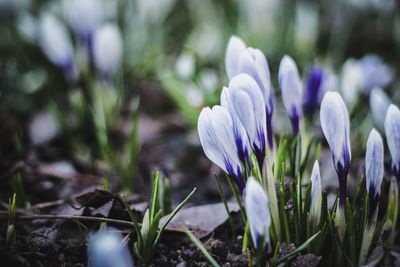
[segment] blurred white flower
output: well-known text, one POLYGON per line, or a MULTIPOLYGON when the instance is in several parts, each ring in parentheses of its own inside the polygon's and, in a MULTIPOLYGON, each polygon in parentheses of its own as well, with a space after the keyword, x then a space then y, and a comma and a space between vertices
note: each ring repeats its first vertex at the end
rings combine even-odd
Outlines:
POLYGON ((241 73, 240 68, 239 62, 241 54, 245 51, 246 47, 246 45, 243 41, 243 40, 236 36, 231 36, 228 42, 225 55, 225 67, 228 78, 231 79, 235 76, 241 73))
POLYGON ((363 77, 363 82, 361 87, 364 94, 368 94, 374 87, 379 87, 383 88, 389 84, 393 80, 394 76, 394 72, 392 68, 385 64, 381 58, 376 55, 369 54, 361 58, 360 61, 363 77))
POLYGON ((296 135, 299 130, 299 121, 302 115, 302 110, 303 88, 302 82, 300 78, 296 63, 294 61, 289 55, 285 55, 280 62, 278 78, 281 89, 282 95, 282 99, 285 107, 289 115, 291 121, 293 133, 296 135))
POLYGON ((253 177, 249 177, 246 185, 246 189, 244 198, 246 212, 252 238, 253 242, 255 248, 259 248, 260 245, 265 247, 267 251, 270 250, 269 228, 271 224, 271 217, 269 208, 268 203, 268 199, 267 194, 259 182, 253 177), (265 243, 260 243, 263 241, 265 243))
POLYGON ((45 143, 49 141, 55 137, 59 132, 59 127, 55 119, 51 113, 45 112, 41 112, 33 117, 33 118, 29 125, 29 133, 30 139, 33 145, 40 145, 45 143))
POLYGON ((370 199, 374 199, 379 198, 381 191, 381 185, 383 177, 384 169, 384 151, 383 142, 380 134, 374 129, 372 129, 369 135, 366 148, 365 162, 366 182, 366 189, 370 196, 370 199))
POLYGON ((363 84, 363 74, 362 67, 359 61, 355 59, 348 59, 342 67, 341 78, 341 84, 340 88, 344 99, 348 105, 353 106, 358 98, 359 92, 363 84))
POLYGON ((385 128, 385 132, 388 145, 392 160, 392 170, 394 174, 399 180, 400 172, 400 111, 398 107, 392 104, 391 104, 387 110, 384 124, 385 128))
POLYGON ((375 124, 380 131, 384 131, 384 119, 388 108, 391 103, 391 101, 384 91, 380 88, 376 87, 371 92, 369 99, 370 106, 371 112, 372 117, 375 124))
POLYGON ((65 15, 69 23, 78 36, 84 40, 90 42, 90 38, 97 27, 102 23, 103 19, 103 6, 101 0, 65 0, 62 2, 65 15))
POLYGON ((113 228, 109 228, 106 230, 101 230, 91 236, 88 241, 88 267, 135 267, 131 257, 128 246, 123 244, 124 241, 122 236, 119 231, 113 228))
POLYGON ((178 57, 178 58, 175 65, 175 71, 181 79, 189 80, 193 77, 195 70, 195 59, 192 53, 187 52, 182 54, 178 57))
POLYGON ((317 160, 316 160, 313 167, 311 177, 311 201, 310 214, 313 219, 313 222, 314 226, 318 226, 320 221, 321 216, 322 202, 322 191, 321 178, 319 164, 317 160))
POLYGON ((219 77, 217 73, 214 69, 203 69, 200 73, 200 82, 203 87, 207 92, 211 93, 215 92, 219 84, 219 77))
POLYGON ((118 27, 113 24, 109 23, 98 28, 95 32, 93 42, 93 52, 94 60, 96 67, 100 73, 105 78, 110 78, 116 73, 121 62, 121 58, 123 53, 123 48, 122 37, 118 27))
POLYGON ((30 42, 35 42, 37 37, 38 31, 38 23, 37 19, 27 12, 23 12, 18 16, 17 27, 18 30, 22 37, 26 40, 30 42))
POLYGON ((204 101, 204 96, 202 91, 196 86, 197 85, 192 84, 188 85, 186 91, 185 89, 186 97, 186 98, 190 105, 194 107, 201 107, 204 101))
POLYGON ((43 52, 48 57, 50 61, 62 68, 68 75, 73 75, 74 73, 73 52, 73 48, 71 40, 67 30, 64 24, 58 19, 53 15, 49 13, 46 13, 41 16, 40 20, 39 33, 39 43, 43 52))

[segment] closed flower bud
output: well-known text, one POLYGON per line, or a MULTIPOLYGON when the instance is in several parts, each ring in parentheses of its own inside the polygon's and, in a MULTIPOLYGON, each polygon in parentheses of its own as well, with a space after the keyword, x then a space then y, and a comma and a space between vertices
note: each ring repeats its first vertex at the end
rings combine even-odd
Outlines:
POLYGON ((252 77, 256 81, 258 85, 261 90, 264 100, 265 104, 267 129, 267 135, 269 147, 272 149, 273 147, 272 114, 273 116, 273 93, 271 85, 270 77, 270 73, 267 61, 263 53, 258 49, 248 48, 243 51, 240 57, 239 64, 239 68, 241 73, 245 73, 252 77))
POLYGON ((340 198, 342 207, 345 203, 346 185, 346 181, 351 159, 350 140, 350 125, 348 111, 340 95, 336 92, 327 92, 324 96, 321 104, 320 113, 320 120, 322 129, 326 139, 330 147, 335 169, 338 175, 339 181, 339 185, 341 194, 340 198))
POLYGON ((247 133, 251 145, 260 165, 261 169, 265 155, 266 135, 266 117, 264 100, 259 86, 253 78, 246 74, 239 74, 232 79, 229 84, 229 88, 224 90, 221 96, 221 104, 228 109, 232 116, 237 116, 242 124, 247 133))
POLYGON ((386 114, 385 123, 384 122, 386 137, 387 141, 392 160, 392 170, 398 180, 400 177, 400 111, 398 107, 392 104, 391 104, 388 109, 386 114))
POLYGON ((284 105, 289 115, 291 122, 292 126, 293 134, 297 135, 299 131, 299 121, 302 114, 302 99, 303 89, 301 80, 298 71, 296 64, 293 59, 289 56, 285 55, 282 59, 279 68, 279 76, 278 78, 282 93, 282 97, 284 105))
POLYGON ((250 177, 247 182, 246 186, 246 190, 244 199, 246 212, 251 234, 254 246, 257 250, 261 246, 265 248, 269 252, 270 248, 269 228, 271 224, 271 217, 268 204, 268 199, 267 195, 262 186, 254 177, 250 177))
POLYGON ((380 134, 374 129, 370 132, 367 143, 365 160, 366 184, 366 188, 369 196, 370 204, 370 215, 373 214, 377 206, 381 192, 381 185, 383 177, 384 169, 384 151, 383 142, 380 134))
POLYGON ((311 178, 311 201, 310 214, 313 221, 314 228, 318 226, 320 221, 321 216, 322 202, 322 193, 321 178, 319 165, 318 161, 315 161, 312 171, 311 178))
POLYGON ((320 101, 321 99, 323 88, 324 73, 322 68, 317 67, 313 66, 310 70, 308 74, 306 86, 303 98, 303 107, 304 113, 308 115, 312 115, 314 112, 319 106, 320 101))
POLYGON ((225 67, 227 75, 229 79, 233 78, 235 75, 240 74, 239 64, 239 60, 242 53, 246 48, 246 44, 243 41, 243 40, 236 36, 231 36, 228 43, 225 55, 225 67))
POLYGON ((370 100, 370 106, 372 118, 375 124, 380 131, 384 130, 384 118, 386 114, 388 108, 391 103, 390 99, 382 89, 375 87, 371 92, 369 100, 370 100))
POLYGON ((89 238, 88 245, 88 267, 132 267, 134 266, 129 250, 127 246, 123 244, 123 239, 120 233, 115 229, 110 228, 104 231, 100 231, 96 233, 89 238))
MULTIPOLYGON (((228 111, 224 108, 220 106, 214 106, 211 110, 208 106, 202 110, 199 116, 198 123, 198 132, 201 145, 207 157, 227 173, 231 177, 235 180, 240 190, 243 190, 245 185, 242 175, 243 173, 237 144, 239 141, 235 139, 234 126, 232 118, 228 111)), ((249 148, 245 148, 248 152, 249 148)))
POLYGON ((93 43, 93 48, 94 62, 98 70, 105 79, 111 78, 116 72, 120 64, 123 50, 122 38, 119 29, 115 25, 111 24, 106 24, 97 29, 94 36, 93 43))
POLYGON ((63 69, 63 70, 69 78, 74 78, 75 74, 73 59, 73 48, 71 40, 67 30, 63 23, 58 19, 54 16, 50 14, 43 14, 40 20, 39 31, 39 43, 43 52, 48 58, 51 62, 63 69))

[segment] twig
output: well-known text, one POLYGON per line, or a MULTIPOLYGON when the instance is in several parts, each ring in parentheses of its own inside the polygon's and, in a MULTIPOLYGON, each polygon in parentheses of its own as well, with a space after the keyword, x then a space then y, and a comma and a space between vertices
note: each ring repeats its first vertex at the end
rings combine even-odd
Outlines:
MULTIPOLYGON (((116 225, 128 226, 133 228, 135 226, 132 222, 121 220, 107 218, 97 217, 88 216, 68 215, 57 215, 41 214, 19 215, 17 214, 14 218, 14 220, 18 221, 19 220, 29 220, 44 219, 55 220, 59 219, 66 220, 80 220, 87 221, 104 222, 116 225)), ((8 212, 2 211, 0 211, 0 221, 4 220, 8 220, 9 217, 8 212)))

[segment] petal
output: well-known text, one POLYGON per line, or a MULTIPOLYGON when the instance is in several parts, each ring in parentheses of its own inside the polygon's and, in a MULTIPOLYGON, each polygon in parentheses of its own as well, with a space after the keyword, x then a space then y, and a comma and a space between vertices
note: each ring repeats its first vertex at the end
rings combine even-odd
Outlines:
POLYGON ((245 207, 247 216, 254 245, 256 248, 258 245, 258 240, 263 237, 265 242, 269 242, 269 235, 268 231, 271 224, 271 220, 270 211, 269 211, 267 194, 259 182, 254 179, 256 178, 250 177, 247 182, 246 186, 245 199, 245 207))
POLYGON ((311 209, 310 207, 311 214, 316 221, 316 224, 319 224, 320 214, 321 216, 322 196, 322 190, 321 181, 320 170, 318 161, 315 161, 315 163, 312 170, 311 179, 311 209))
POLYGON ((235 75, 239 74, 239 59, 242 52, 246 49, 246 45, 243 41, 243 40, 236 36, 231 36, 228 43, 225 55, 225 67, 227 75, 229 79, 233 78, 235 75))
POLYGON ((370 102, 371 114, 374 122, 376 126, 380 131, 384 131, 384 120, 382 120, 382 117, 385 117, 388 108, 391 103, 391 101, 384 91, 380 88, 376 87, 371 92, 369 100, 370 102))
POLYGON ((388 109, 386 114, 385 123, 384 123, 387 142, 392 159, 393 163, 395 164, 397 168, 399 168, 400 160, 400 111, 398 107, 392 104, 391 104, 388 109))
POLYGON ((266 103, 268 110, 271 110, 271 107, 269 107, 269 101, 271 92, 270 73, 267 61, 263 53, 259 49, 247 48, 240 56, 239 64, 240 72, 245 73, 249 75, 256 81, 260 88, 264 98, 264 102, 266 103))
POLYGON ((320 121, 322 130, 333 154, 334 158, 339 159, 341 158, 343 147, 344 142, 345 144, 345 122, 343 118, 342 110, 340 101, 341 97, 337 92, 327 92, 324 96, 321 104, 320 113, 320 121))
POLYGON ((297 67, 293 59, 289 56, 285 55, 280 62, 278 78, 282 93, 282 98, 284 105, 290 116, 294 107, 298 115, 301 115, 301 110, 302 96, 303 92, 302 83, 298 71, 297 67))
POLYGON ((383 142, 380 134, 374 129, 370 132, 367 143, 365 160, 366 168, 366 178, 367 190, 369 193, 372 189, 375 194, 380 194, 380 189, 383 177, 384 167, 384 153, 383 142))

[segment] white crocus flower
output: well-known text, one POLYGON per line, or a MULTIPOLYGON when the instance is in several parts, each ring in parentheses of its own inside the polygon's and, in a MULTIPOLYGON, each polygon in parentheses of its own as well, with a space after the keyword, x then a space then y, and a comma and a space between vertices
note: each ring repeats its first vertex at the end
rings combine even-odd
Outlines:
POLYGON ((63 6, 66 18, 73 29, 76 33, 82 40, 90 42, 93 33, 98 26, 102 23, 104 15, 103 4, 101 0, 63 0, 63 6))
POLYGON ((105 78, 109 78, 115 74, 120 64, 123 51, 123 47, 121 34, 117 26, 113 24, 105 24, 96 30, 94 35, 93 44, 93 53, 95 65, 98 70, 105 78))
POLYGON ((380 134, 374 129, 370 132, 367 143, 365 159, 366 177, 366 188, 370 196, 370 199, 379 198, 381 190, 381 185, 383 177, 384 169, 384 151, 383 142, 380 134))
POLYGON ((311 203, 310 212, 311 216, 313 219, 314 228, 318 226, 320 221, 321 216, 322 202, 322 191, 321 178, 319 165, 318 161, 315 161, 312 171, 311 178, 311 203))
POLYGON ((258 249, 260 245, 264 247, 268 250, 270 250, 269 228, 271 224, 271 217, 268 205, 268 199, 267 194, 264 190, 262 186, 254 177, 250 177, 247 182, 245 194, 244 199, 246 212, 254 247, 258 249))
POLYGON ((392 160, 392 170, 398 179, 400 175, 400 111, 398 107, 392 104, 388 108, 386 115, 384 126, 385 126, 385 132, 388 145, 392 160))
POLYGON ((248 48, 242 52, 239 61, 239 69, 241 73, 245 73, 251 76, 257 83, 261 91, 264 98, 265 108, 266 109, 267 137, 270 149, 274 148, 273 147, 273 133, 272 126, 273 104, 273 93, 271 85, 270 77, 270 73, 268 63, 263 53, 258 49, 248 48))
POLYGON ((205 153, 208 158, 222 169, 235 180, 240 190, 243 190, 245 184, 242 175, 243 173, 237 145, 238 140, 235 137, 233 120, 229 112, 224 108, 220 106, 214 106, 211 110, 209 107, 203 108, 198 119, 198 131, 200 142, 205 153))
POLYGON ((107 267, 111 266, 118 267, 133 267, 134 265, 132 258, 130 254, 128 246, 123 244, 124 242, 122 235, 116 229, 110 228, 109 229, 102 231, 97 232, 89 238, 88 245, 88 267, 107 267))
POLYGON ((369 99, 372 117, 375 124, 380 131, 384 130, 384 118, 386 114, 388 108, 391 103, 391 101, 385 92, 380 88, 376 87, 371 92, 369 99))
POLYGON ((341 92, 346 103, 353 106, 358 98, 361 89, 363 85, 363 74, 362 67, 359 61, 351 58, 347 60, 342 67, 341 78, 341 92))
POLYGON ((240 57, 242 53, 246 48, 246 44, 243 41, 243 40, 236 36, 231 36, 228 43, 225 55, 225 67, 227 75, 229 79, 232 79, 235 75, 240 74, 239 61, 240 57))
POLYGON ((73 51, 72 43, 70 37, 66 28, 62 22, 54 16, 48 13, 41 15, 39 27, 39 43, 44 54, 48 57, 50 61, 62 68, 66 74, 70 76, 74 74, 73 51))
POLYGON ((224 89, 221 95, 221 105, 227 108, 232 115, 238 118, 247 132, 250 143, 261 167, 265 156, 266 134, 266 116, 264 100, 259 86, 253 78, 246 74, 239 74, 232 79, 229 84, 229 89, 224 89))
POLYGON ((341 194, 340 199, 341 200, 340 204, 344 206, 345 202, 346 186, 346 181, 351 159, 350 138, 350 125, 348 111, 340 95, 336 92, 327 92, 324 96, 321 104, 320 113, 320 120, 322 129, 326 139, 330 147, 335 168, 338 175, 341 194))
POLYGON ((279 70, 279 76, 278 78, 281 89, 282 95, 282 99, 285 107, 289 115, 291 121, 293 133, 296 135, 299 131, 299 121, 302 114, 302 109, 303 87, 296 64, 293 59, 289 55, 285 55, 282 59, 280 63, 279 70))

